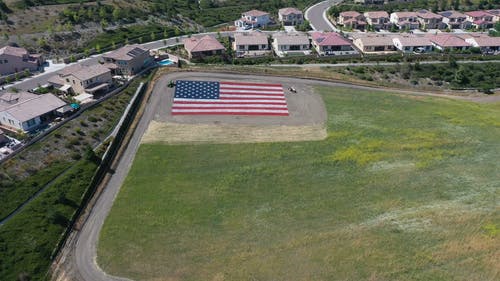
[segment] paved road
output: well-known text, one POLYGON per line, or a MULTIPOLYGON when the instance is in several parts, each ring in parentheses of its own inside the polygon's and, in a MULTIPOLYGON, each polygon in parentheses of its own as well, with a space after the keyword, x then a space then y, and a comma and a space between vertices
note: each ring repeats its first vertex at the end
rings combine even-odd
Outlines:
POLYGON ((332 31, 339 32, 339 30, 333 26, 333 24, 328 20, 326 16, 326 12, 328 8, 334 5, 341 3, 344 0, 326 0, 310 7, 307 11, 306 9, 305 17, 310 23, 312 28, 317 31, 332 31))
MULTIPOLYGON (((99 268, 96 261, 96 247, 101 229, 116 196, 130 168, 140 144, 140 141, 150 122, 154 117, 160 105, 160 93, 164 93, 168 81, 178 79, 187 78, 191 76, 211 78, 218 77, 224 77, 224 79, 239 80, 251 80, 272 81, 278 79, 283 83, 293 84, 316 85, 322 85, 332 87, 341 86, 356 89, 368 89, 374 91, 389 91, 386 89, 381 89, 362 86, 331 82, 292 78, 248 75, 217 74, 205 73, 192 73, 180 72, 170 74, 163 77, 155 84, 154 91, 149 101, 146 109, 133 135, 108 184, 105 188, 91 211, 87 220, 81 229, 77 236, 76 244, 70 251, 71 267, 77 271, 72 273, 69 280, 92 281, 98 280, 105 281, 123 281, 128 279, 108 275, 99 268)), ((404 94, 411 94, 442 97, 446 95, 399 90, 393 91, 404 94)), ((468 97, 447 96, 451 98, 468 100, 468 97)))

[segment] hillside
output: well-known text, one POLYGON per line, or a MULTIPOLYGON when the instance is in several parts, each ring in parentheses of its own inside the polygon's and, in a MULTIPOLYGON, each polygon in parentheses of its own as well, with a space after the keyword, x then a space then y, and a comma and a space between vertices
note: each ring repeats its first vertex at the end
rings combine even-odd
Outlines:
POLYGON ((15 44, 56 56, 77 52, 83 52, 85 48, 96 48, 95 44, 90 44, 95 37, 107 37, 106 33, 112 33, 118 30, 121 42, 113 43, 123 43, 128 40, 150 40, 152 31, 156 33, 155 38, 160 40, 162 28, 158 30, 158 26, 171 30, 176 29, 187 32, 195 32, 202 31, 206 28, 225 23, 232 23, 242 12, 253 9, 261 9, 275 14, 279 8, 286 6, 294 6, 302 9, 319 0, 287 0, 259 1, 251 2, 240 0, 229 0, 221 1, 203 0, 199 2, 194 0, 169 0, 137 1, 123 0, 101 1, 49 0, 0 0, 0 24, 0 45, 15 44), (121 28, 128 28, 128 31, 120 32, 121 28), (144 27, 153 26, 151 30, 144 27), (141 25, 144 28, 135 28, 141 25))

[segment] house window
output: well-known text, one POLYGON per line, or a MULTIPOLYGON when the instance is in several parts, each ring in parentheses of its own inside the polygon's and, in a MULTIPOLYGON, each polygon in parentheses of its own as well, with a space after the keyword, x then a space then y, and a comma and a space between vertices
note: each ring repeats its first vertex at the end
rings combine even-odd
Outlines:
POLYGON ((33 119, 31 119, 27 121, 27 126, 30 127, 34 125, 35 125, 35 120, 33 119))
POLYGON ((73 84, 76 84, 74 79, 73 81, 72 79, 73 84))
POLYGON ((68 78, 66 78, 66 82, 70 83, 68 82, 70 82, 68 78))

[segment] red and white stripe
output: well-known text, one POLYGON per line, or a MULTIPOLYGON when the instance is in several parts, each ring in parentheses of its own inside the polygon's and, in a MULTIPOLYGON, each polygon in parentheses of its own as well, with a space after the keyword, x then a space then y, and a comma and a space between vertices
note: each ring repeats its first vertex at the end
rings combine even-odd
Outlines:
POLYGON ((282 84, 239 83, 241 82, 220 82, 219 99, 215 100, 208 99, 199 99, 175 98, 172 106, 172 115, 250 115, 273 116, 288 116, 289 114, 282 84))

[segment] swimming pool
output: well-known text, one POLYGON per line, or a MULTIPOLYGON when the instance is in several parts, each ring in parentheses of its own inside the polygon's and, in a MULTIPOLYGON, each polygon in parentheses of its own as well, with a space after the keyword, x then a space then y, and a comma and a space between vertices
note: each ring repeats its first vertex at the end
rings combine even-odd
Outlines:
POLYGON ((160 61, 157 63, 161 66, 168 66, 173 64, 174 62, 168 59, 165 59, 160 61))

